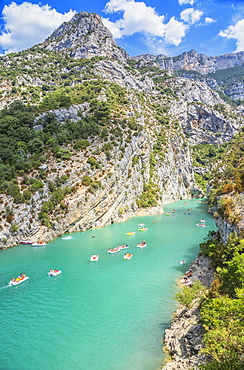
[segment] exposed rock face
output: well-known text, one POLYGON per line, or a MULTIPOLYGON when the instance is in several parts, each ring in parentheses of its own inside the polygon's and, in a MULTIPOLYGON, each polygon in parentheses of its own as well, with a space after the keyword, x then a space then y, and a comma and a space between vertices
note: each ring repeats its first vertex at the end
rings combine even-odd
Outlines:
POLYGON ((105 79, 118 84, 123 87, 132 88, 138 90, 142 90, 148 92, 152 91, 154 84, 152 80, 148 77, 143 78, 139 75, 134 76, 125 69, 123 65, 122 65, 116 61, 108 60, 103 60, 96 63, 94 71, 96 73, 105 79))
POLYGON ((184 78, 177 78, 173 80, 169 80, 168 86, 175 92, 178 97, 179 98, 171 102, 169 113, 171 115, 178 119, 183 129, 184 133, 189 136, 189 144, 193 145, 201 143, 218 144, 231 140, 239 130, 242 124, 241 118, 237 119, 229 107, 219 96, 216 92, 209 88, 206 84, 199 81, 194 81, 184 78), (215 108, 219 106, 223 108, 219 111, 215 108))
MULTIPOLYGON (((135 200, 142 194, 144 182, 148 182, 150 175, 150 155, 155 139, 144 129, 137 136, 133 136, 132 140, 121 159, 121 153, 118 147, 113 148, 113 161, 107 161, 104 154, 100 158, 102 169, 93 169, 86 163, 87 153, 81 152, 71 159, 62 164, 56 163, 54 167, 51 157, 46 163, 47 168, 52 168, 54 174, 50 171, 44 188, 41 192, 37 192, 33 198, 33 202, 29 205, 17 205, 14 222, 20 225, 19 230, 13 233, 3 229, 1 233, 1 248, 16 244, 25 239, 49 241, 55 237, 67 232, 82 231, 92 227, 101 226, 125 219, 140 212, 148 213, 148 210, 139 210, 135 200), (80 182, 82 177, 86 174, 100 182, 103 186, 94 193, 88 192, 85 186, 79 185, 77 190, 65 198, 67 206, 67 211, 60 219, 56 216, 52 220, 54 224, 51 229, 40 225, 38 218, 32 219, 31 228, 27 228, 34 208, 37 213, 41 208, 43 199, 48 200, 48 180, 53 181, 55 176, 65 174, 68 170, 70 175, 67 185, 71 186, 80 182), (132 160, 134 156, 140 157, 138 163, 132 167, 132 160), (2 242, 7 239, 5 243, 2 242)), ((162 193, 161 199, 157 204, 161 207, 154 209, 155 213, 162 212, 164 203, 192 197, 201 196, 201 192, 195 183, 194 176, 191 166, 191 160, 189 149, 183 146, 184 139, 176 136, 169 139, 167 147, 167 160, 163 161, 159 160, 155 163, 153 181, 157 183, 162 193)), ((7 202, 10 208, 15 207, 10 197, 2 196, 1 210, 7 202)), ((96 138, 90 147, 91 151, 99 148, 103 143, 96 138)))
MULTIPOLYGON (((195 370, 199 369, 199 365, 204 363, 206 359, 205 355, 200 353, 202 346, 202 341, 205 330, 199 322, 200 317, 199 310, 199 300, 194 300, 192 308, 181 307, 176 311, 174 320, 168 329, 166 329, 164 339, 165 347, 169 352, 171 356, 171 361, 167 363, 163 366, 163 370, 188 370, 190 369, 195 370)), ((190 266, 193 272, 192 281, 200 279, 205 286, 210 287, 214 278, 214 271, 210 265, 210 260, 202 256, 196 258, 194 262, 190 266), (201 271, 202 277, 198 278, 201 271)))
POLYGON ((212 73, 218 70, 242 65, 244 62, 244 53, 243 51, 235 53, 226 54, 213 57, 208 57, 203 54, 197 54, 196 50, 190 50, 192 51, 185 52, 175 57, 168 57, 162 54, 156 56, 148 54, 136 56, 132 58, 138 61, 138 65, 142 66, 146 63, 147 65, 156 66, 162 69, 168 70, 169 72, 173 72, 173 70, 185 70, 187 71, 194 70, 202 74, 212 73))
POLYGON ((98 14, 92 13, 82 12, 75 15, 69 22, 65 22, 62 24, 41 44, 39 46, 45 49, 53 51, 66 52, 70 56, 76 59, 81 58, 89 58, 97 56, 104 57, 111 59, 115 59, 124 62, 128 57, 126 51, 119 47, 117 45, 113 39, 111 32, 103 25, 101 18, 98 14))
POLYGON ((244 100, 244 84, 240 82, 236 83, 233 83, 231 88, 225 90, 225 94, 230 97, 230 98, 234 100, 238 100, 239 99, 244 100))
POLYGON ((229 221, 231 220, 226 220, 219 209, 221 200, 226 198, 226 195, 218 196, 216 200, 216 204, 210 209, 213 214, 215 218, 215 222, 219 232, 222 242, 226 244, 230 235, 230 234, 234 233, 238 236, 243 235, 244 231, 244 210, 243 206, 244 198, 244 193, 239 193, 237 196, 232 193, 227 194, 227 196, 232 202, 232 206, 231 213, 236 217, 235 223, 229 221))

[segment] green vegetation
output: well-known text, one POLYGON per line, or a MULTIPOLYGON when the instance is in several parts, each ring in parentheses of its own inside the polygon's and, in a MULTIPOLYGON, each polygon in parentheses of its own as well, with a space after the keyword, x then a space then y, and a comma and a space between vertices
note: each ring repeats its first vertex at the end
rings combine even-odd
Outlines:
POLYGON ((147 183, 149 184, 144 184, 143 189, 143 191, 139 198, 136 200, 138 207, 146 208, 147 207, 156 206, 158 202, 159 196, 159 190, 160 190, 156 184, 152 182, 147 183))
POLYGON ((181 304, 189 308, 191 308, 192 305, 194 300, 197 298, 201 297, 202 300, 203 298, 203 294, 206 290, 206 287, 203 285, 198 281, 197 281, 193 283, 190 289, 186 286, 181 289, 175 296, 174 299, 175 299, 181 304))
POLYGON ((222 157, 226 149, 227 145, 227 143, 224 144, 220 146, 208 144, 198 144, 194 146, 191 147, 192 151, 193 163, 194 166, 198 166, 205 167, 210 166, 222 157))
POLYGON ((205 171, 203 175, 198 174, 200 173, 195 172, 194 175, 196 182, 201 188, 205 193, 207 184, 210 178, 210 174, 212 167, 218 160, 222 158, 226 150, 228 144, 225 143, 220 146, 208 144, 198 144, 191 147, 193 162, 193 166, 206 168, 209 171, 205 171))
POLYGON ((210 257, 216 269, 216 274, 215 281, 209 293, 207 298, 203 301, 201 309, 201 321, 206 330, 204 338, 204 347, 202 351, 212 359, 212 362, 200 368, 208 370, 215 369, 234 369, 238 370, 243 368, 244 360, 244 262, 244 239, 233 234, 229 236, 229 242, 225 245, 218 240, 220 238, 210 239, 200 245, 202 253, 206 256, 210 257))
POLYGON ((222 159, 213 169, 211 174, 210 183, 211 184, 210 193, 208 199, 209 206, 217 206, 217 212, 216 216, 219 214, 223 216, 230 224, 238 224, 241 216, 235 206, 235 198, 244 191, 244 171, 243 159, 244 147, 243 149, 244 132, 237 134, 229 145, 222 159))
MULTIPOLYGON (((210 290, 205 292, 201 297, 200 308, 201 322, 206 331, 203 341, 204 346, 201 351, 208 356, 209 362, 199 368, 206 370, 243 370, 244 362, 244 242, 242 228, 238 236, 234 233, 230 235, 227 243, 223 244, 218 233, 210 232, 206 241, 200 244, 201 254, 211 259, 211 263, 215 269, 215 279, 210 290)), ((203 166, 213 166, 210 181, 211 188, 208 200, 209 206, 215 206, 217 210, 215 216, 220 215, 230 224, 238 224, 241 218, 236 207, 235 200, 244 191, 243 156, 244 133, 240 132, 226 148, 217 148, 207 145, 194 147, 195 163, 199 163, 203 166), (225 155, 220 158, 221 153, 225 155)), ((179 301, 187 306, 191 306, 191 294, 193 300, 195 295, 185 289, 176 296, 179 301)))
POLYGON ((244 104, 244 100, 233 100, 226 96, 225 91, 231 90, 234 84, 240 83, 244 83, 244 66, 242 65, 240 66, 232 67, 224 69, 219 70, 213 73, 209 73, 207 76, 211 78, 214 78, 221 87, 222 90, 218 92, 221 98, 231 105, 235 106, 242 105, 244 104))

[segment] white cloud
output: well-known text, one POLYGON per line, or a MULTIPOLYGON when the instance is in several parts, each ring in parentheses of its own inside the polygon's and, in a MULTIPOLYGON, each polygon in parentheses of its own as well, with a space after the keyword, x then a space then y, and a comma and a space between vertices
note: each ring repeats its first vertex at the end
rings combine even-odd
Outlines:
POLYGON ((188 4, 193 5, 195 1, 193 0, 178 0, 179 5, 181 5, 188 4))
POLYGON ((63 14, 58 12, 47 5, 42 6, 26 2, 19 5, 13 2, 9 5, 5 5, 3 9, 3 20, 5 23, 4 30, 0 35, 0 44, 2 48, 8 51, 19 51, 25 49, 43 41, 47 37, 62 23, 71 19, 76 12, 71 10, 68 12, 63 14))
POLYGON ((205 17, 204 21, 205 19, 205 23, 210 23, 208 24, 213 23, 217 21, 215 20, 214 19, 209 17, 205 17))
POLYGON ((142 33, 148 37, 158 37, 162 38, 169 43, 177 46, 182 40, 186 33, 188 26, 176 20, 173 16, 168 23, 164 23, 165 19, 165 15, 158 15, 153 7, 148 6, 143 2, 136 2, 133 0, 111 0, 105 5, 105 10, 107 13, 122 12, 122 17, 115 22, 112 22, 107 19, 103 23, 108 27, 116 39, 125 36, 130 36, 136 33, 142 33))
POLYGON ((224 37, 225 37, 228 39, 236 39, 236 51, 244 51, 244 19, 240 19, 235 25, 231 26, 229 26, 226 30, 222 31, 219 32, 219 36, 224 37))
POLYGON ((165 39, 165 41, 176 46, 178 46, 181 42, 183 37, 184 37, 189 26, 184 25, 184 24, 179 22, 173 17, 172 17, 166 26, 165 39))
POLYGON ((118 39, 122 37, 122 33, 121 29, 123 26, 122 22, 120 20, 116 22, 113 22, 106 18, 102 18, 103 23, 110 31, 115 39, 118 39))
POLYGON ((203 12, 198 10, 194 10, 193 8, 188 8, 184 10, 180 13, 180 15, 181 19, 187 23, 192 24, 198 22, 203 14, 203 12))

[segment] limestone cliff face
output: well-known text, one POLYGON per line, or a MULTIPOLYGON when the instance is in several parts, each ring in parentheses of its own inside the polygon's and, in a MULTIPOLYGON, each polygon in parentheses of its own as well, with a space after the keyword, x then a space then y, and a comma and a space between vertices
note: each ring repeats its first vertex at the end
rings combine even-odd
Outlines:
POLYGON ((125 67, 116 61, 108 60, 101 60, 95 64, 94 72, 106 80, 116 83, 123 87, 128 88, 132 88, 138 90, 142 90, 146 92, 150 92, 154 89, 154 84, 152 80, 148 77, 142 76, 137 72, 134 76, 126 70, 125 67))
POLYGON ((209 57, 203 54, 197 54, 197 50, 191 50, 183 53, 178 56, 173 57, 169 57, 162 54, 157 56, 148 54, 141 55, 133 57, 133 59, 138 60, 138 66, 142 66, 146 64, 152 66, 158 66, 159 68, 168 70, 169 72, 173 72, 173 70, 184 70, 189 71, 194 70, 204 75, 205 74, 216 72, 218 70, 242 65, 244 62, 244 53, 243 51, 235 53, 226 54, 217 56, 213 56, 209 57))
MULTIPOLYGON (((149 128, 145 127, 138 135, 132 137, 132 142, 127 146, 123 155, 118 147, 113 148, 112 159, 108 161, 104 154, 97 157, 101 164, 102 169, 93 169, 85 162, 89 152, 79 152, 69 160, 59 164, 51 158, 47 161, 46 165, 50 170, 43 190, 36 193, 30 205, 15 205, 9 196, 1 195, 0 209, 7 205, 14 210, 14 222, 19 225, 19 230, 13 233, 4 228, 1 233, 1 247, 11 246, 25 239, 48 241, 66 232, 82 231, 88 228, 102 226, 125 219, 141 212, 147 214, 148 210, 142 210, 138 208, 136 201, 143 191, 143 184, 148 182, 150 178, 160 188, 158 206, 153 212, 163 212, 163 204, 185 198, 201 196, 201 192, 195 183, 191 163, 189 149, 183 146, 184 140, 176 135, 168 138, 168 143, 165 147, 166 155, 163 160, 156 156, 152 175, 150 175, 151 169, 151 153, 155 138, 149 128), (41 208, 43 200, 47 200, 50 196, 47 185, 49 180, 53 180, 55 175, 66 174, 68 170, 69 178, 66 185, 75 186, 76 190, 65 198, 66 209, 63 213, 58 209, 54 211, 52 218, 53 225, 51 229, 41 225, 37 215, 41 208), (93 192, 89 191, 86 186, 82 185, 81 180, 84 175, 88 175, 101 183, 101 187, 93 192), (136 164, 132 164, 134 156, 138 159, 136 164)), ((103 144, 99 138, 91 142, 90 152, 98 148, 103 144)))
POLYGON ((68 22, 62 24, 38 47, 53 51, 64 52, 75 59, 82 58, 89 58, 97 56, 104 57, 111 59, 115 59, 124 62, 128 57, 126 51, 119 47, 117 45, 113 39, 111 32, 103 25, 101 18, 98 14, 92 13, 82 12, 77 14, 68 22))
POLYGON ((204 83, 183 78, 177 78, 165 83, 175 92, 178 98, 171 102, 169 113, 171 115, 178 119, 183 129, 184 133, 188 136, 189 144, 192 145, 203 143, 218 144, 231 140, 239 130, 242 124, 241 115, 239 118, 235 115, 235 111, 230 108, 219 96, 215 91, 211 89, 204 83))
POLYGON ((238 236, 243 235, 244 231, 244 211, 243 206, 244 194, 243 192, 237 195, 233 193, 227 194, 216 197, 215 203, 210 209, 210 210, 215 218, 215 222, 219 232, 221 240, 225 244, 227 243, 229 238, 230 234, 234 233, 238 236), (231 208, 229 217, 225 217, 221 208, 221 201, 227 199, 231 202, 231 208))

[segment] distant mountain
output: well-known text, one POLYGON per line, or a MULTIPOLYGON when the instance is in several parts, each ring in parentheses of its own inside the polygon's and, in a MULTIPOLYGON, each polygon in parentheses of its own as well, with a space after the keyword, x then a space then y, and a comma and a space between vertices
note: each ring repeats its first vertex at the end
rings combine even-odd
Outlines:
POLYGON ((138 61, 138 68, 145 65, 150 66, 157 66, 158 68, 167 70, 173 73, 175 69, 176 70, 182 70, 189 71, 193 70, 198 72, 204 75, 215 72, 222 69, 239 66, 244 64, 244 52, 240 52, 221 55, 213 57, 208 57, 203 54, 197 54, 197 50, 192 50, 173 57, 168 57, 163 54, 158 55, 154 55, 146 54, 133 57, 134 60, 138 61))
POLYGON ((203 54, 197 54, 196 50, 192 50, 173 57, 168 57, 162 54, 156 56, 154 55, 147 54, 136 56, 132 58, 135 62, 134 67, 142 69, 149 68, 158 68, 167 71, 169 74, 193 79, 204 82, 210 87, 221 92, 222 94, 233 100, 244 100, 244 52, 240 52, 221 55, 213 57, 208 57, 203 54))

